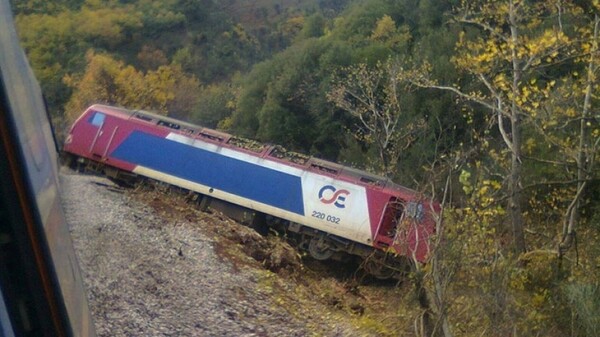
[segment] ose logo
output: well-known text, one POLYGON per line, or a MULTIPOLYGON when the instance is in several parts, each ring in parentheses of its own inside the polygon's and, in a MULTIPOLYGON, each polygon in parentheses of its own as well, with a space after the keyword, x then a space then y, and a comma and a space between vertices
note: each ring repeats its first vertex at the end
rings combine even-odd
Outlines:
POLYGON ((333 203, 336 207, 341 208, 345 208, 345 204, 346 197, 351 193, 347 190, 343 189, 337 190, 334 186, 330 185, 324 185, 320 190, 318 195, 321 202, 325 204, 329 204, 333 203))

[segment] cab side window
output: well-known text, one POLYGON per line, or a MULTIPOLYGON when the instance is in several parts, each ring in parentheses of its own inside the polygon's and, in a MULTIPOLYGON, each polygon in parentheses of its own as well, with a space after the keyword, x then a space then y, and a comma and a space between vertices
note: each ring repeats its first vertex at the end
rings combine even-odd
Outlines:
POLYGON ((92 125, 100 127, 104 122, 105 118, 105 114, 99 112, 95 112, 93 116, 91 117, 89 121, 92 125))

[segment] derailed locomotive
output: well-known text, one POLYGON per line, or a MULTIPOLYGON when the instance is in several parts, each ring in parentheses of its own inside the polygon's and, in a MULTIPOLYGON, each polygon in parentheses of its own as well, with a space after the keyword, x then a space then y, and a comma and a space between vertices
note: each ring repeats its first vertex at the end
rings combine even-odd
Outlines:
POLYGON ((73 123, 62 150, 82 162, 90 162, 112 175, 123 173, 155 179, 196 193, 206 200, 217 200, 250 212, 272 226, 276 226, 296 235, 300 247, 307 250, 314 259, 324 260, 337 256, 341 252, 359 256, 364 259, 367 272, 381 278, 392 277, 404 268, 403 260, 425 261, 430 249, 429 240, 435 229, 434 215, 440 206, 413 190, 395 184, 389 180, 365 172, 294 152, 290 152, 279 146, 267 145, 144 111, 126 109, 102 105, 92 105, 73 123))

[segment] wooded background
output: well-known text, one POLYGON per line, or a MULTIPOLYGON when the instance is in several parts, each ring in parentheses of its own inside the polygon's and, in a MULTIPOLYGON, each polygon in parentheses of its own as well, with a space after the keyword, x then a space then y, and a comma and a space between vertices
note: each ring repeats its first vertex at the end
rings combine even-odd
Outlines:
POLYGON ((600 141, 598 75, 600 8, 599 1, 521 0, 484 1, 392 0, 283 0, 162 0, 12 0, 18 31, 32 66, 42 86, 56 128, 62 136, 72 121, 91 103, 105 103, 156 112, 384 175, 444 203, 444 212, 438 220, 437 246, 428 264, 417 267, 412 276, 423 312, 421 321, 424 335, 465 336, 596 336, 600 328, 600 231, 598 166, 595 161, 600 141))

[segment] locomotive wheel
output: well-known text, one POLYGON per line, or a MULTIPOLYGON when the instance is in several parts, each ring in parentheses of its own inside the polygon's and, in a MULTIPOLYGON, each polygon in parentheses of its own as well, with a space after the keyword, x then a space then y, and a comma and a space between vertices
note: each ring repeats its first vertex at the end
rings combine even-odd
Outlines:
POLYGON ((309 243, 308 250, 311 256, 317 260, 326 260, 330 258, 334 253, 331 246, 328 241, 328 240, 325 236, 321 235, 322 236, 312 237, 309 243))
POLYGON ((386 280, 391 278, 395 275, 395 271, 376 260, 372 259, 365 260, 364 267, 365 271, 376 278, 382 280, 386 280))

